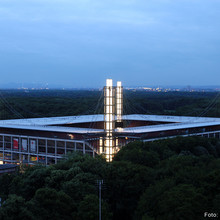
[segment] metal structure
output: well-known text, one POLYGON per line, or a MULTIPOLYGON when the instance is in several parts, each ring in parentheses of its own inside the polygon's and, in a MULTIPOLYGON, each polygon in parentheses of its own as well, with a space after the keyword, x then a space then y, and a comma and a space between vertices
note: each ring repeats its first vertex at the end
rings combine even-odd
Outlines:
POLYGON ((123 111, 123 89, 122 84, 119 80, 117 83, 116 92, 116 116, 117 118, 115 126, 117 128, 123 128, 123 123, 122 119, 123 111))
POLYGON ((119 80, 117 83, 117 87, 113 86, 113 82, 111 78, 106 80, 106 85, 104 88, 104 128, 105 132, 104 143, 104 149, 103 146, 103 139, 104 138, 100 137, 100 153, 104 153, 105 157, 108 162, 111 162, 113 158, 115 153, 117 153, 118 149, 118 139, 115 135, 115 129, 119 129, 123 127, 122 114, 123 116, 123 91, 122 84, 119 80))
POLYGON ((220 118, 200 117, 171 116, 157 115, 143 115, 139 114, 129 115, 123 115, 123 88, 121 82, 117 82, 117 86, 113 86, 112 79, 107 79, 104 89, 104 115, 89 115, 73 116, 25 119, 0 120, 0 164, 12 163, 17 164, 25 163, 30 164, 35 164, 40 163, 46 165, 57 163, 62 158, 69 153, 76 151, 93 156, 97 154, 103 154, 108 162, 111 162, 114 156, 120 149, 120 148, 128 143, 136 140, 147 141, 151 141, 179 136, 197 136, 212 137, 220 139, 220 118))
POLYGON ((103 219, 102 218, 102 204, 101 206, 102 201, 101 203, 102 197, 101 192, 102 190, 103 180, 98 180, 97 183, 98 183, 99 193, 99 220, 103 219))
POLYGON ((104 128, 105 132, 104 147, 104 151, 105 157, 108 162, 112 161, 113 156, 114 154, 115 142, 113 134, 115 127, 115 87, 113 87, 113 84, 112 79, 107 79, 106 81, 106 85, 104 88, 104 128))

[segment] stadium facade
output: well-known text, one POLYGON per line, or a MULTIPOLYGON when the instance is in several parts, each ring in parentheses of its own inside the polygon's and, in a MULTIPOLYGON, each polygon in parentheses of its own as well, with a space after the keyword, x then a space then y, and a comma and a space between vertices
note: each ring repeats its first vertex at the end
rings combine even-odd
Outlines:
POLYGON ((123 89, 120 82, 114 87, 112 81, 108 79, 104 91, 104 115, 88 115, 44 118, 18 119, 10 120, 0 120, 0 163, 5 164, 9 163, 20 164, 34 164, 38 163, 47 165, 56 163, 66 155, 72 152, 77 151, 94 156, 97 154, 103 154, 107 161, 111 161, 114 156, 122 147, 128 143, 136 140, 149 141, 178 136, 188 136, 193 135, 220 138, 220 118, 198 117, 173 116, 153 115, 142 115, 138 114, 132 115, 123 115, 123 89))

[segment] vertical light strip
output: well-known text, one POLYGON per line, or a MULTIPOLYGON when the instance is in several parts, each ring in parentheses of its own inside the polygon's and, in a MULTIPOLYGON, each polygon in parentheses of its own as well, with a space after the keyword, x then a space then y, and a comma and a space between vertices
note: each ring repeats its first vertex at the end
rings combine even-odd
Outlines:
MULTIPOLYGON (((116 114, 117 120, 115 124, 116 129, 119 131, 123 129, 123 123, 122 119, 123 111, 123 89, 121 81, 119 81, 117 82, 116 93, 116 114)), ((116 136, 115 141, 115 149, 114 147, 115 152, 113 153, 117 153, 119 151, 120 147, 119 148, 120 142, 119 144, 119 140, 116 136)))
POLYGON ((119 81, 117 82, 116 95, 116 112, 117 120, 118 124, 117 122, 117 128, 122 121, 123 107, 123 92, 122 85, 121 81, 119 81))
POLYGON ((100 137, 99 142, 99 153, 102 154, 103 152, 103 139, 104 138, 100 137))
POLYGON ((106 157, 106 159, 108 162, 112 161, 113 155, 114 154, 113 150, 114 144, 113 135, 115 119, 115 88, 114 90, 112 79, 107 79, 106 82, 106 86, 104 89, 105 102, 104 107, 104 127, 106 135, 105 142, 104 144, 105 148, 104 152, 106 157))

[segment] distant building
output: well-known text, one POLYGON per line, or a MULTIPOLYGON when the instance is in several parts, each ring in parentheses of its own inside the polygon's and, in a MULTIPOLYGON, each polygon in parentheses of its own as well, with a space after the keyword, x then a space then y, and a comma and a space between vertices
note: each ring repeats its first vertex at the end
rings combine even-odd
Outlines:
POLYGON ((114 88, 110 79, 104 89, 105 93, 105 104, 104 115, 89 115, 60 117, 40 118, 26 119, 4 120, 0 120, 0 162, 4 164, 10 163, 19 164, 34 164, 38 163, 46 165, 56 163, 69 153, 76 151, 93 156, 97 154, 103 154, 107 161, 111 161, 115 154, 126 144, 135 140, 150 141, 165 138, 179 136, 188 136, 193 135, 220 138, 220 118, 196 117, 173 116, 151 115, 122 115, 123 109, 123 104, 122 87, 120 81, 114 88))

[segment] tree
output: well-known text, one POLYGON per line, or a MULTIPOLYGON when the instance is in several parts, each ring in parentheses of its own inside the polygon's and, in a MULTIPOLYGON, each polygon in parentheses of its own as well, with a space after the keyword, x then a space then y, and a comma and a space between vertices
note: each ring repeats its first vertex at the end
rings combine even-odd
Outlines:
POLYGON ((12 193, 6 201, 5 201, 0 209, 0 219, 3 220, 32 220, 33 218, 33 217, 30 211, 28 211, 24 198, 21 197, 13 194, 12 193))
POLYGON ((165 179, 162 181, 158 181, 152 185, 147 188, 140 198, 139 202, 135 213, 136 219, 142 219, 143 216, 147 217, 145 218, 150 217, 157 218, 159 214, 159 201, 162 195, 167 191, 174 186, 175 186, 175 181, 172 179, 165 179))
POLYGON ((74 202, 68 195, 61 191, 58 192, 54 189, 47 188, 37 189, 35 196, 29 203, 28 201, 28 206, 29 210, 33 213, 35 220, 40 220, 49 219, 47 220, 62 219, 66 220, 70 219, 74 219, 75 214, 76 210, 76 205, 74 202))
MULTIPOLYGON (((86 195, 82 201, 80 203, 78 209, 78 214, 77 216, 79 220, 95 220, 99 219, 99 199, 96 195, 90 194, 88 195, 86 195)), ((112 219, 112 215, 110 211, 106 202, 102 201, 101 215, 103 220, 108 220, 112 219)))
POLYGON ((15 193, 23 196, 26 200, 30 200, 34 196, 36 191, 40 188, 44 187, 45 185, 46 177, 48 177, 53 167, 47 167, 39 166, 35 166, 25 172, 23 175, 17 176, 14 178, 10 186, 11 193, 15 193))
POLYGON ((176 186, 165 192, 164 193, 160 198, 158 204, 158 208, 159 216, 161 220, 167 220, 165 219, 175 220, 177 219, 182 220, 186 219, 191 220, 200 220, 203 216, 204 210, 206 210, 207 204, 207 202, 204 196, 200 193, 198 189, 197 189, 191 185, 183 184, 176 186))
POLYGON ((147 149, 149 150, 144 149, 144 143, 140 142, 134 142, 129 144, 120 151, 119 152, 114 159, 116 161, 130 161, 130 162, 146 166, 152 167, 156 166, 159 162, 159 157, 158 153, 152 150, 147 149))
POLYGON ((14 175, 6 174, 6 173, 0 176, 0 197, 2 200, 2 201, 6 199, 7 198, 10 191, 10 189, 9 191, 10 185, 14 177, 14 175))
POLYGON ((104 180, 106 182, 106 186, 108 190, 108 193, 104 194, 110 203, 113 214, 113 219, 128 219, 126 220, 132 219, 140 196, 147 187, 154 182, 155 177, 152 169, 148 167, 136 164, 126 161, 114 161, 111 165, 106 173, 104 180))

